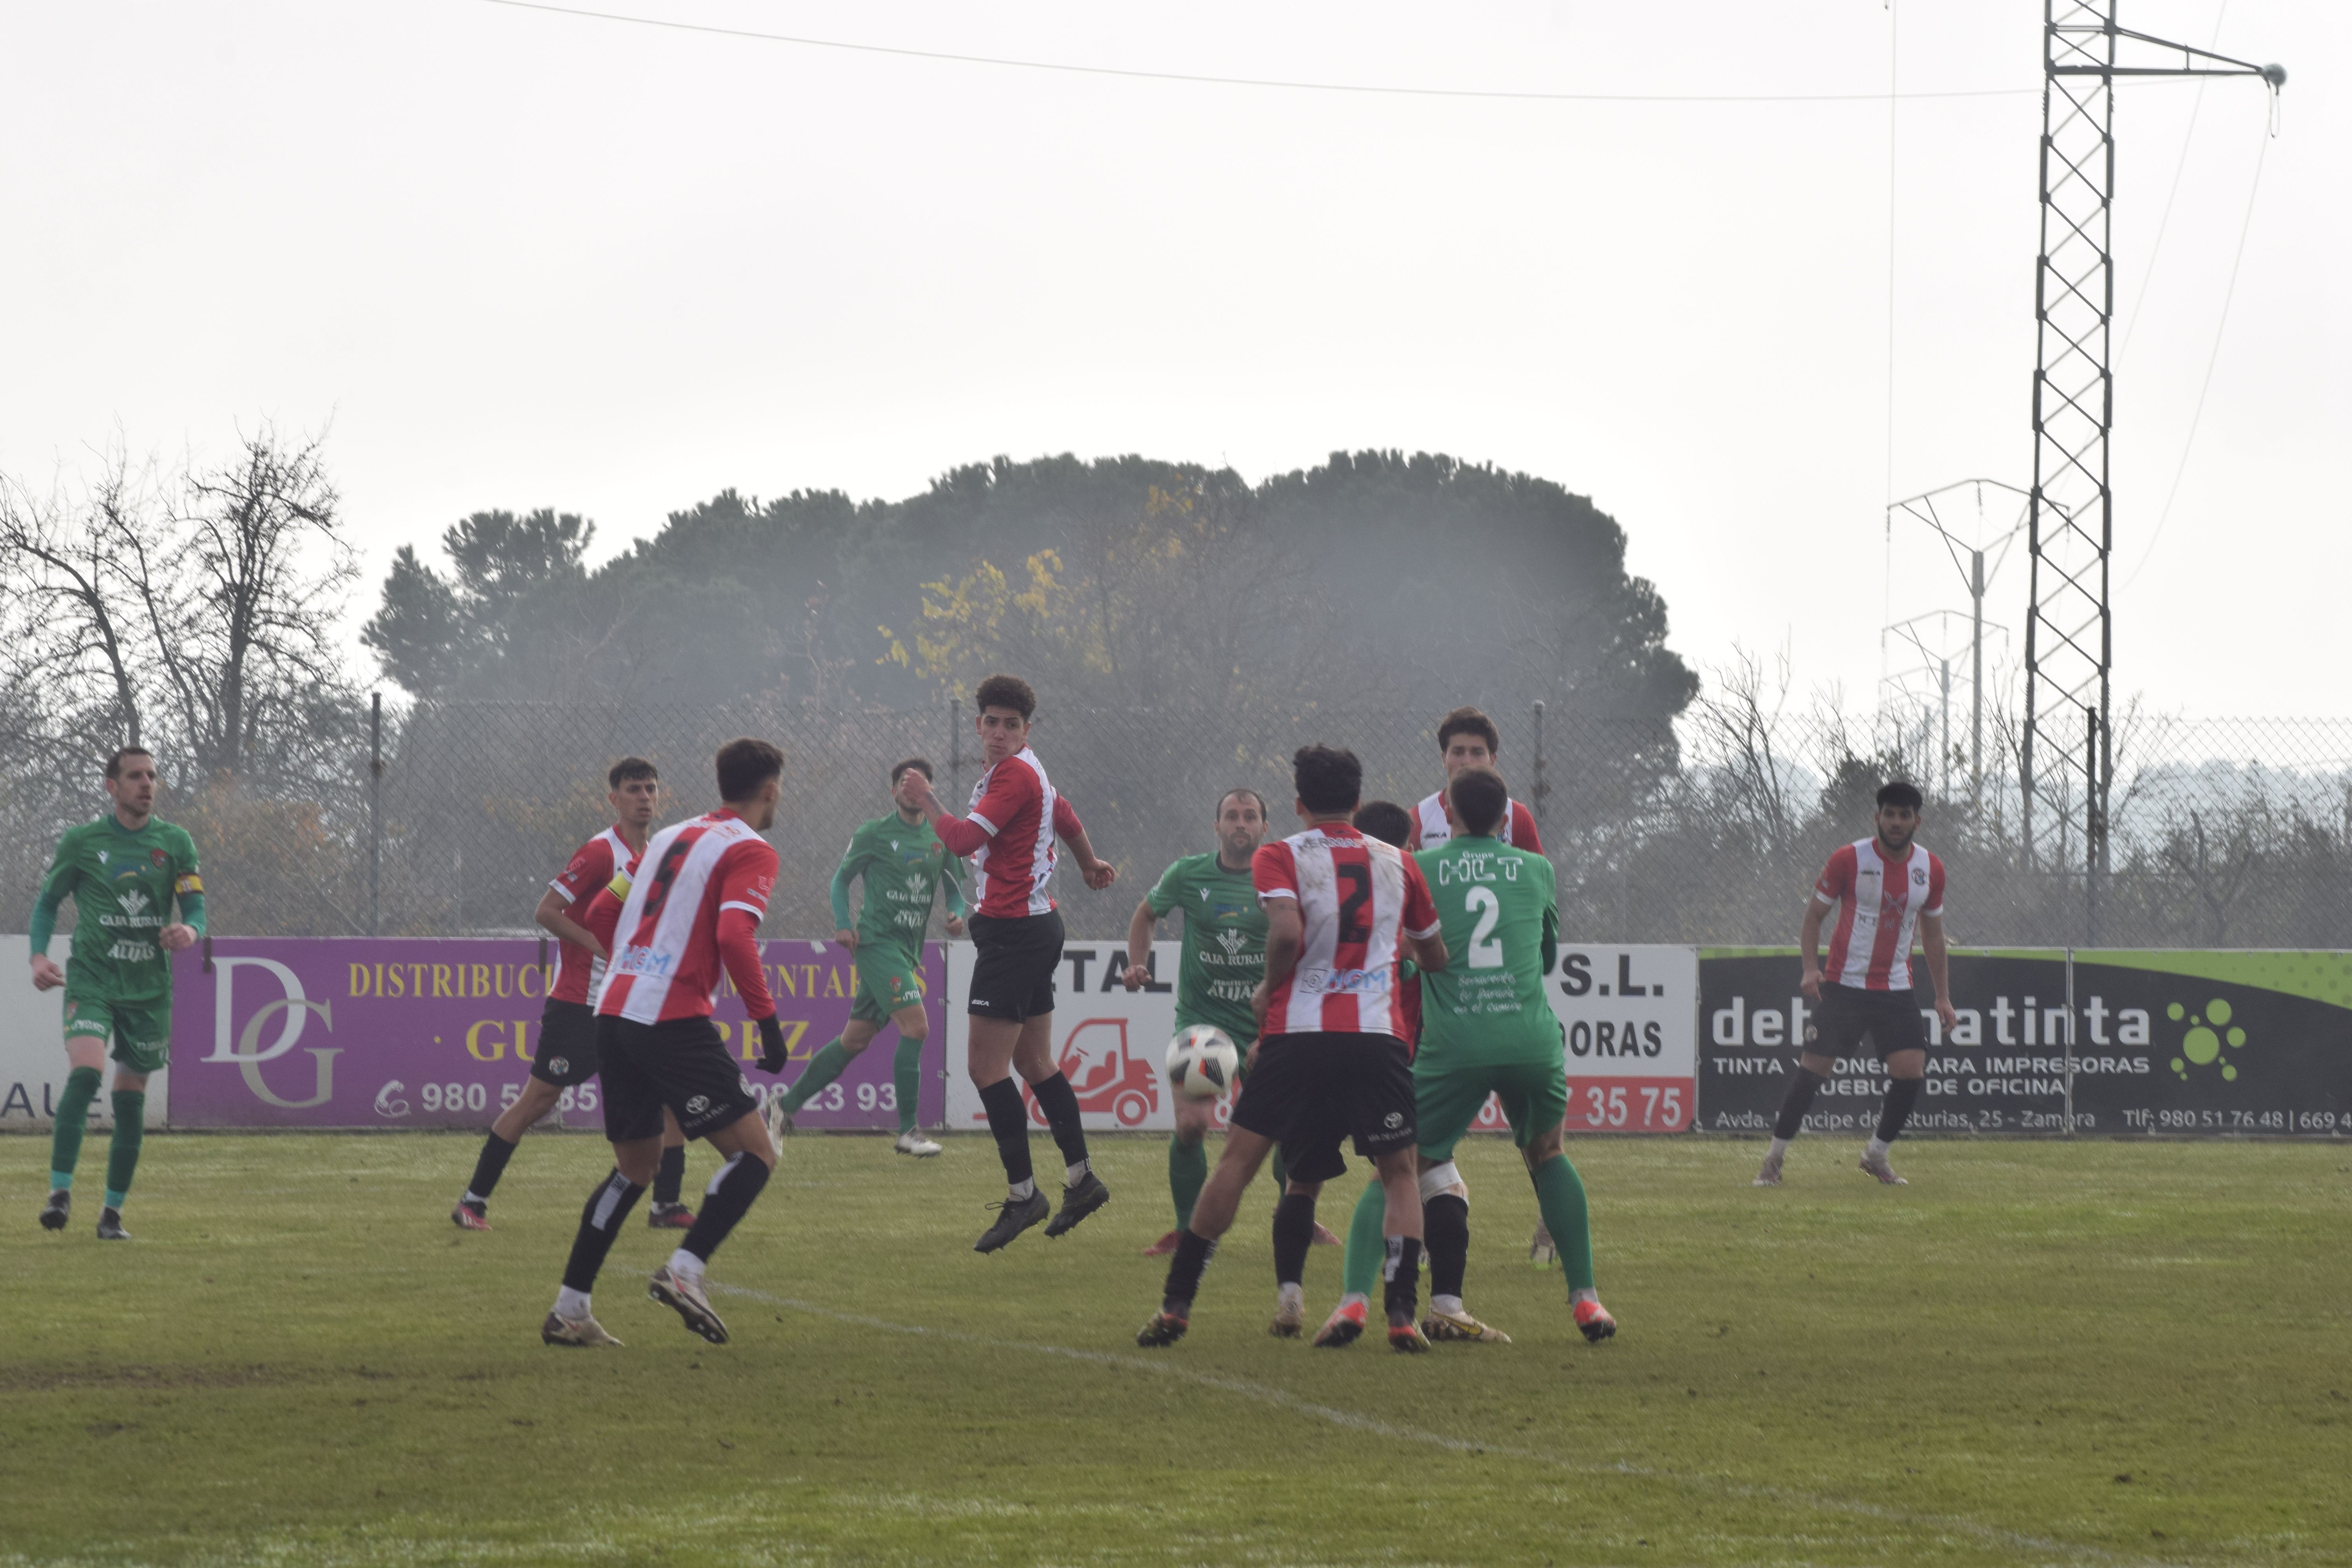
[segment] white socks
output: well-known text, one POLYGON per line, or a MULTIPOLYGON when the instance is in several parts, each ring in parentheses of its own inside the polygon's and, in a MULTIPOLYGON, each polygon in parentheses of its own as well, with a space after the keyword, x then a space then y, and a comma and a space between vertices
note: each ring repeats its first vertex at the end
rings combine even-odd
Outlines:
POLYGON ((1571 1307, 1588 1301, 1598 1302, 1597 1289, 1591 1288, 1571 1289, 1570 1298, 1571 1307))
POLYGON ((1870 1157, 1883 1159, 1888 1155, 1891 1146, 1887 1142, 1874 1136, 1866 1143, 1865 1153, 1870 1157))
POLYGON ((1016 1184, 1011 1184, 1008 1189, 1008 1200, 1017 1202, 1024 1201, 1034 1194, 1036 1189, 1034 1179, 1027 1179, 1016 1184))
POLYGON ((1299 1308, 1303 1306, 1303 1286, 1299 1281, 1282 1282, 1278 1287, 1278 1305, 1285 1308, 1299 1308))
POLYGON ((1361 1292, 1351 1292, 1343 1295, 1340 1304, 1342 1308, 1351 1305, 1368 1305, 1368 1296, 1361 1292))
POLYGON ((560 1288, 554 1309, 557 1317, 575 1322, 592 1317, 590 1294, 565 1286, 560 1288))
POLYGON ((1090 1163, 1088 1160, 1083 1159, 1066 1167, 1066 1185, 1074 1187, 1079 1184, 1090 1171, 1090 1163))
POLYGON ((667 1265, 674 1277, 699 1284, 704 1273, 705 1262, 680 1247, 673 1252, 667 1265))
POLYGON ((1433 1312, 1458 1315, 1462 1315, 1464 1311, 1463 1299, 1457 1296, 1433 1294, 1430 1300, 1433 1312))
POLYGON ((1784 1156, 1792 1140, 1774 1137, 1770 1142, 1767 1158, 1778 1160, 1784 1156))

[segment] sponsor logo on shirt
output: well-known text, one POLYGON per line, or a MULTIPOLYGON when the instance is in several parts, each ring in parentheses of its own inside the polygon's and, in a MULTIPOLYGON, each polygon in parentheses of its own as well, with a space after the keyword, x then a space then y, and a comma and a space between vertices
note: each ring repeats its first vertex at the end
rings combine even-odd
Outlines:
POLYGON ((1299 972, 1299 984, 1307 992, 1327 995, 1378 995, 1387 994, 1391 986, 1392 970, 1383 967, 1370 970, 1356 969, 1304 970, 1299 972))

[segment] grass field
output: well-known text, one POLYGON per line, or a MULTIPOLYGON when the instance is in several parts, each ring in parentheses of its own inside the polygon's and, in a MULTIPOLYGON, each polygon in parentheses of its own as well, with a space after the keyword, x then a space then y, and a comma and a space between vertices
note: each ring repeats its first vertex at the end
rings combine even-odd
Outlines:
MULTIPOLYGON (((1920 1143, 1897 1151, 1914 1185, 1885 1191, 1853 1171, 1844 1142, 1800 1143, 1785 1189, 1748 1188, 1758 1145, 1680 1140, 1572 1145, 1593 1194, 1602 1293, 1624 1327, 1616 1342, 1588 1348, 1568 1324, 1560 1278, 1524 1261, 1534 1203, 1509 1149, 1479 1140, 1462 1157, 1475 1199, 1470 1303, 1517 1340, 1404 1359, 1370 1342, 1339 1353, 1268 1339, 1270 1196, 1260 1184, 1209 1276, 1189 1340, 1170 1352, 1139 1352, 1129 1337, 1155 1305, 1161 1268, 1136 1252, 1168 1225, 1162 1142, 1116 1138, 1097 1146, 1114 1204, 1064 1241, 1032 1234, 992 1260, 968 1250, 999 1187, 990 1146, 969 1137, 918 1164, 877 1139, 802 1137, 713 1271, 736 1342, 709 1348, 643 1297, 641 1279, 669 1245, 633 1221, 596 1300, 624 1352, 554 1352, 536 1341, 582 1199, 606 1163, 595 1139, 540 1135, 518 1152, 484 1236, 458 1235, 445 1218, 476 1145, 458 1136, 151 1137, 124 1247, 96 1242, 88 1203, 62 1237, 35 1228, 47 1140, 0 1139, 0 1563, 2346 1563, 2352 1542, 2352 1151, 2311 1145, 1920 1143)), ((1338 1254, 1318 1248, 1307 1280, 1314 1314, 1337 1298, 1338 1254)), ((1325 1216, 1342 1227, 1353 1178, 1325 1216)))

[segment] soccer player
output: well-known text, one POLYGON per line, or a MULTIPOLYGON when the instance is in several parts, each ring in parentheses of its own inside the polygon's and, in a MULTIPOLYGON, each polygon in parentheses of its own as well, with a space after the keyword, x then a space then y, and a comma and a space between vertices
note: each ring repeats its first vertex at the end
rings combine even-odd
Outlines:
MULTIPOLYGON (((487 1205, 522 1135, 557 1104, 565 1089, 588 1080, 597 1070, 594 1016, 589 997, 609 957, 610 929, 594 930, 585 923, 596 898, 614 878, 634 868, 657 809, 660 780, 654 763, 633 755, 614 763, 606 775, 613 825, 581 846, 543 893, 532 918, 559 942, 558 967, 542 1012, 538 1047, 520 1096, 496 1119, 481 1150, 468 1187, 450 1215, 461 1229, 488 1231, 487 1205)), ((663 1143, 647 1222, 654 1228, 689 1229, 695 1217, 680 1199, 684 1165, 684 1137, 673 1117, 666 1117, 663 1143)))
POLYGON ((973 792, 968 818, 951 817, 939 804, 929 779, 907 781, 916 805, 950 852, 972 858, 974 905, 969 924, 977 952, 968 997, 969 1065, 1008 1180, 1008 1197, 974 1250, 993 1253, 1046 1217, 1051 1205, 1034 1181, 1026 1113, 1013 1070, 1027 1081, 1066 1163, 1064 1199, 1045 1232, 1050 1237, 1065 1234, 1108 1201, 1108 1190, 1091 1168, 1076 1096, 1053 1057, 1054 973, 1060 962, 1065 929, 1049 886, 1056 858, 1055 836, 1070 846, 1087 888, 1100 890, 1116 880, 1116 869, 1097 857, 1075 811, 1054 788, 1029 740, 1036 698, 1027 682, 999 673, 977 687, 975 723, 987 765, 973 792))
MULTIPOLYGON (((1453 1162, 1453 1152, 1490 1094, 1498 1096, 1528 1171, 1549 1234, 1563 1242, 1572 1320, 1590 1342, 1612 1336, 1617 1328, 1594 1289, 1586 1195, 1580 1176, 1562 1151, 1566 1097, 1563 1035, 1544 994, 1544 978, 1557 960, 1558 912, 1554 871, 1545 858, 1499 843, 1496 835, 1511 804, 1502 779, 1490 769, 1465 766, 1448 784, 1449 803, 1458 831, 1447 843, 1414 857, 1432 890, 1448 944, 1464 961, 1424 982, 1423 1034, 1413 1063, 1419 1177, 1431 1277, 1431 1310, 1422 1328, 1432 1340, 1507 1342, 1509 1337, 1469 1314, 1462 1299, 1469 1237, 1466 1190, 1453 1162)), ((1348 1294, 1317 1343, 1346 1343, 1359 1331, 1369 1294, 1377 1231, 1366 1232, 1377 1202, 1368 1192, 1349 1234, 1348 1294)))
POLYGON ((726 1159, 705 1190, 702 1212, 648 1285, 650 1298, 675 1310, 689 1330, 715 1345, 728 1342, 728 1330, 707 1299, 706 1262, 761 1193, 777 1157, 755 1097, 711 1016, 723 974, 732 981, 761 1038, 762 1070, 776 1071, 786 1050, 756 937, 779 873, 777 852, 760 836, 775 822, 783 754, 771 743, 747 738, 727 742, 715 757, 721 809, 664 829, 651 838, 635 873, 620 873, 600 900, 622 902, 597 1008, 596 1036, 606 1137, 614 1146, 614 1167, 587 1199, 555 1304, 541 1325, 543 1343, 581 1348, 619 1344, 593 1316, 591 1290, 617 1232, 658 1168, 666 1109, 688 1136, 706 1139, 726 1159))
POLYGON ((1183 1337, 1204 1268, 1259 1165, 1277 1142, 1294 1150, 1293 1180, 1312 1184, 1344 1172, 1341 1139, 1352 1136, 1357 1152, 1373 1161, 1383 1186, 1389 1338, 1398 1351, 1425 1351, 1429 1344, 1413 1319, 1423 1223, 1412 1155, 1414 1135, 1412 1089, 1398 984, 1398 960, 1410 955, 1426 973, 1444 969, 1449 954, 1427 887, 1412 858, 1363 835, 1349 823, 1360 793, 1361 767, 1350 751, 1311 744, 1294 754, 1295 805, 1307 830, 1260 848, 1253 858, 1254 885, 1269 920, 1265 971, 1253 1001, 1260 1026, 1248 1079, 1234 1105, 1223 1152, 1181 1237, 1165 1281, 1161 1306, 1136 1337, 1139 1347, 1168 1346, 1183 1337))
POLYGON ((110 1101, 114 1122, 104 1202, 96 1230, 100 1239, 131 1239, 121 1215, 143 1141, 144 1092, 149 1076, 167 1066, 172 996, 170 954, 191 947, 205 932, 203 886, 194 843, 185 830, 152 816, 158 773, 152 752, 132 745, 114 752, 104 770, 104 788, 114 804, 110 815, 64 833, 36 900, 30 922, 31 979, 38 991, 64 988, 64 1038, 70 1068, 55 1112, 49 1196, 38 1215, 42 1227, 59 1231, 70 1221, 70 1189, 90 1105, 100 1087, 110 1038, 116 1072, 110 1101), (69 896, 78 910, 67 968, 47 956, 58 910, 69 896))
POLYGON ((1913 784, 1893 780, 1877 792, 1874 834, 1832 852, 1810 899, 1801 927, 1801 992, 1818 1005, 1774 1127, 1774 1135, 1753 1185, 1780 1185, 1785 1153, 1836 1058, 1857 1051, 1865 1037, 1886 1064, 1891 1078, 1875 1135, 1866 1144, 1858 1165, 1884 1184, 1908 1184, 1891 1167, 1888 1150, 1911 1116, 1924 1079, 1927 1046, 1910 960, 1915 930, 1921 941, 1936 993, 1934 1007, 1947 1032, 1956 1026, 1942 915, 1946 872, 1938 858, 1914 843, 1924 799, 1913 784), (1830 945, 1826 976, 1816 957, 1824 917, 1833 906, 1840 910, 1830 945))
MULTIPOLYGON (((1499 733, 1492 720, 1476 707, 1463 706, 1450 711, 1441 721, 1436 739, 1448 781, 1465 767, 1496 768, 1499 755, 1499 733)), ((1413 813, 1413 833, 1407 848, 1417 851, 1444 844, 1454 832, 1445 811, 1445 792, 1442 789, 1422 799, 1413 813)), ((1504 844, 1542 855, 1544 850, 1532 811, 1514 799, 1496 837, 1504 844)))
POLYGON ((900 1034, 893 1062, 894 1094, 900 1125, 895 1151, 919 1158, 939 1155, 942 1146, 917 1131, 917 1100, 928 1024, 920 979, 923 939, 938 889, 945 884, 948 934, 961 938, 967 930, 957 864, 914 804, 906 782, 911 773, 929 783, 935 775, 928 760, 914 757, 896 763, 889 775, 894 812, 864 824, 854 833, 830 886, 836 942, 852 950, 859 990, 845 1031, 818 1050, 792 1089, 769 1100, 768 1114, 771 1135, 792 1134, 793 1115, 861 1053, 887 1024, 895 1023, 900 1034), (850 928, 849 886, 859 879, 864 885, 864 903, 856 927, 850 928))

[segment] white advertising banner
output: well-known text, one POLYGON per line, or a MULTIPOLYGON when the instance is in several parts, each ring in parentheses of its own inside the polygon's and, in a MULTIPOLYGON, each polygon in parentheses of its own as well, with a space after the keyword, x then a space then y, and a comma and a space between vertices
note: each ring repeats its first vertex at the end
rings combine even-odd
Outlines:
MULTIPOLYGON (((53 1126, 55 1103, 65 1089, 68 1063, 63 1045, 61 992, 37 992, 31 982, 29 937, 0 935, 0 1131, 47 1131, 53 1126)), ((145 1111, 146 1125, 158 1129, 167 1122, 169 1068, 149 1079, 145 1111)), ((105 1087, 90 1105, 89 1125, 97 1131, 111 1129, 111 1068, 109 1064, 105 1087)), ((194 957, 183 955, 175 963, 194 963, 194 957)), ((52 944, 53 956, 60 951, 62 939, 52 944)))
MULTIPOLYGON (((1680 945, 1565 945, 1546 990, 1566 1037, 1570 1131, 1673 1132, 1689 1130, 1695 1119, 1698 983, 1697 949, 1680 945)), ((1092 1130, 1169 1130, 1174 1122, 1163 1058, 1175 1026, 1172 986, 1157 979, 1139 993, 1125 989, 1125 942, 1070 941, 1065 947, 1057 984, 1054 1049, 1092 1130)), ((961 1005, 968 993, 975 949, 967 942, 947 944, 947 1125, 952 1129, 983 1129, 986 1117, 969 1077, 969 1020, 961 1005)), ((1152 973, 1173 977, 1181 949, 1173 941, 1153 944, 1152 973)), ((1473 1126, 1493 1131, 1507 1126, 1498 1103, 1490 1099, 1473 1126)), ((1030 1100, 1034 1126, 1045 1122, 1030 1100)))

